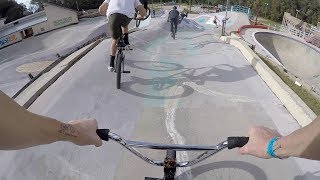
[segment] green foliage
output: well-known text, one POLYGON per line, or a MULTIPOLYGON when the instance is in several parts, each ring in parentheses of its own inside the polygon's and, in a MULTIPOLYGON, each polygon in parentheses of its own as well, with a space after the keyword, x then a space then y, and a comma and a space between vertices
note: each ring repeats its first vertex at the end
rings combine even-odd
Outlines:
POLYGON ((5 23, 8 23, 18 19, 26 15, 26 14, 30 14, 30 12, 28 12, 26 6, 23 4, 18 4, 14 1, 5 0, 0 2, 0 18, 2 18, 6 17, 6 19, 5 23))
POLYGON ((318 0, 263 0, 255 0, 257 1, 248 0, 246 1, 244 0, 244 5, 245 5, 252 8, 255 14, 277 22, 281 22, 283 17, 285 11, 286 12, 291 13, 292 16, 296 16, 300 19, 308 23, 315 25, 320 21, 320 1, 318 0), (297 14, 297 10, 301 11, 297 14))

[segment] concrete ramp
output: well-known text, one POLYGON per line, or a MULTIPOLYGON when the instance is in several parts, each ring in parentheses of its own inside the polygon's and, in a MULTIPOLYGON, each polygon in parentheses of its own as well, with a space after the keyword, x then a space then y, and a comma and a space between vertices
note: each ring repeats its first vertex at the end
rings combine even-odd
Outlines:
POLYGON ((320 73, 320 54, 319 50, 301 41, 282 35, 269 32, 258 32, 254 34, 255 39, 275 58, 287 69, 292 73, 302 78, 307 78, 307 79, 319 77, 320 73))
MULTIPOLYGON (((235 12, 228 12, 227 18, 228 18, 226 25, 226 30, 229 35, 232 31, 237 31, 241 26, 246 25, 250 25, 250 22, 247 14, 243 13, 235 12)), ((197 15, 193 15, 189 18, 187 19, 192 19, 201 25, 206 27, 209 28, 209 27, 214 25, 213 22, 214 17, 216 16, 218 19, 217 24, 218 22, 218 25, 222 26, 222 21, 225 17, 225 12, 220 12, 218 13, 207 14, 197 15)))

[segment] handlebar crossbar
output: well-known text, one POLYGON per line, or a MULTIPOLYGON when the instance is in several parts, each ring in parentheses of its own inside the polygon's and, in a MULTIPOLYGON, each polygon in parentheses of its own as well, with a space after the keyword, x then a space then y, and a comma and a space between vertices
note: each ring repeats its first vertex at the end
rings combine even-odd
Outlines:
POLYGON ((193 160, 184 162, 177 162, 175 167, 184 167, 191 166, 200 162, 204 160, 222 150, 226 148, 231 149, 244 146, 248 142, 249 138, 247 137, 228 137, 228 139, 216 145, 210 146, 190 145, 168 144, 151 143, 147 142, 134 141, 126 140, 114 133, 113 133, 108 129, 97 129, 97 133, 102 140, 108 141, 110 139, 118 143, 137 156, 146 162, 150 164, 160 166, 164 166, 164 161, 154 160, 146 156, 137 150, 136 148, 140 148, 160 150, 164 150, 187 151, 206 151, 201 154, 193 160))

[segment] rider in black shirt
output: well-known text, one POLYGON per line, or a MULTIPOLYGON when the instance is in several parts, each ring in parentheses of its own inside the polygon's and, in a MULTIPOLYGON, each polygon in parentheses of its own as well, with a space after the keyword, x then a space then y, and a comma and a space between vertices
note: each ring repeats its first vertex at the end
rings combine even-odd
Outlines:
POLYGON ((178 13, 177 8, 175 5, 172 10, 169 12, 168 21, 170 20, 171 26, 171 32, 173 29, 173 24, 175 27, 175 33, 177 33, 177 27, 179 19, 179 11, 178 13))

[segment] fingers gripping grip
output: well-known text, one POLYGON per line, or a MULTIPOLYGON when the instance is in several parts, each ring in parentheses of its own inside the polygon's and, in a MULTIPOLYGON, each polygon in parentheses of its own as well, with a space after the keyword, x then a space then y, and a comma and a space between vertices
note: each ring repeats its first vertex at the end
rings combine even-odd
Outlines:
POLYGON ((108 129, 97 129, 96 132, 97 134, 102 140, 107 141, 109 140, 109 136, 108 135, 110 130, 108 129))
POLYGON ((248 143, 249 139, 249 137, 228 137, 227 139, 228 145, 228 149, 232 149, 238 147, 242 147, 248 143))

